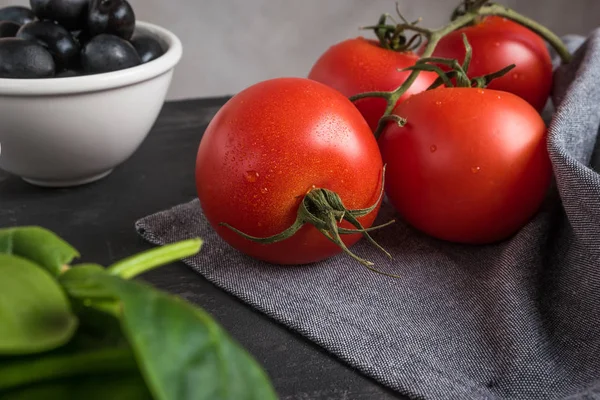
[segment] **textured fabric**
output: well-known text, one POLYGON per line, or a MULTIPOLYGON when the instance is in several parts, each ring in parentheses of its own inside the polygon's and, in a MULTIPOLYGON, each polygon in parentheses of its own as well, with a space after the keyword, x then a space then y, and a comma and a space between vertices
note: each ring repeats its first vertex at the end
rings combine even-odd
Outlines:
MULTIPOLYGON (((579 399, 600 398, 600 174, 600 156, 594 152, 600 123, 600 30, 593 33, 582 46, 583 38, 569 37, 570 48, 578 50, 572 63, 557 70, 553 95, 557 106, 551 117, 549 132, 549 149, 556 177, 556 185, 539 214, 514 237, 500 244, 485 246, 469 246, 452 244, 430 238, 400 222, 375 234, 375 239, 394 255, 393 261, 388 259, 363 240, 352 249, 375 262, 379 269, 400 275, 403 279, 391 279, 371 272, 342 255, 314 265, 298 267, 282 267, 259 262, 232 249, 217 237, 206 221, 196 200, 147 217, 137 222, 136 228, 145 239, 158 245, 195 236, 204 238, 206 243, 199 255, 185 262, 216 284, 268 315, 294 329, 368 375, 409 397, 427 399, 579 399)), ((394 213, 387 204, 382 207, 379 222, 390 220, 394 213)))

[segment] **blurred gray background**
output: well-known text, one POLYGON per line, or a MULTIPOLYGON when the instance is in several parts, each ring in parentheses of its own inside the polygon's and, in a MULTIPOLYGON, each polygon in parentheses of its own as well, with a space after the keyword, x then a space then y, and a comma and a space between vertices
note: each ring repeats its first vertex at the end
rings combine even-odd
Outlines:
MULTIPOLYGON (((349 37, 371 34, 360 30, 357 27, 375 23, 382 12, 394 13, 396 0, 304 0, 300 1, 280 0, 130 0, 139 19, 161 25, 173 31, 183 42, 184 56, 176 72, 169 94, 169 99, 214 96, 233 94, 258 81, 278 76, 306 76, 315 61, 330 45, 349 37)), ((498 0, 503 4, 537 20, 559 34, 574 33, 585 35, 600 25, 600 0, 498 0)), ((408 19, 423 17, 423 26, 434 28, 443 25, 459 0, 398 0, 400 8, 408 19)), ((0 7, 8 5, 28 5, 28 0, 0 0, 0 7)))

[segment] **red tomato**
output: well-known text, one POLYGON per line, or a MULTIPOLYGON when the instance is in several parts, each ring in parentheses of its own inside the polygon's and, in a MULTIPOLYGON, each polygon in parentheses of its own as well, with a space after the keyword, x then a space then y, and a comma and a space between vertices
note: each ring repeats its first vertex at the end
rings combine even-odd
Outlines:
POLYGON ((438 57, 457 59, 462 63, 465 55, 465 48, 461 37, 464 32, 473 50, 473 56, 468 73, 469 77, 481 76, 501 70, 511 64, 516 64, 515 68, 502 77, 492 81, 488 88, 510 92, 524 99, 538 111, 543 109, 548 99, 552 86, 553 70, 551 58, 544 40, 534 32, 513 21, 499 17, 485 17, 477 24, 460 29, 451 33, 443 38, 436 47, 433 56, 438 57))
MULTIPOLYGON (((218 112, 205 131, 198 149, 196 167, 196 180, 198 196, 206 218, 219 235, 232 246, 253 257, 277 264, 301 264, 319 261, 339 253, 341 249, 311 225, 306 225, 293 236, 281 242, 265 245, 246 239, 219 223, 226 223, 248 235, 259 237, 267 237, 282 232, 294 223, 301 200, 312 187, 323 188, 336 192, 348 209, 366 208, 376 203, 381 192, 382 162, 377 143, 365 120, 349 100, 336 91, 320 83, 302 78, 278 78, 258 83, 242 91, 227 102, 218 112)), ((379 209, 379 203, 375 210, 358 220, 366 227, 371 226, 379 209)), ((349 247, 361 238, 360 234, 342 235, 343 242, 349 247)), ((354 228, 345 221, 338 226, 354 228)))
POLYGON ((552 171, 546 148, 546 126, 536 110, 522 99, 512 94, 488 89, 460 88, 438 88, 414 96, 396 107, 394 113, 407 119, 406 127, 390 123, 383 132, 379 143, 386 168, 386 192, 392 204, 411 225, 435 237, 451 241, 475 244, 495 242, 509 237, 522 227, 537 211, 548 189, 552 171))
MULTIPOLYGON (((318 81, 332 87, 348 97, 365 92, 376 91, 391 91, 401 86, 408 76, 410 71, 399 72, 398 70, 413 66, 419 57, 411 52, 398 52, 381 47, 377 41, 359 37, 346 40, 331 47, 319 58, 309 73, 308 78, 318 81)), ((355 104, 374 132, 387 105, 386 100, 379 98, 368 98, 357 100, 355 104)), ((430 72, 421 72, 417 79, 398 101, 403 101, 411 95, 426 90, 437 78, 437 74, 430 72)))

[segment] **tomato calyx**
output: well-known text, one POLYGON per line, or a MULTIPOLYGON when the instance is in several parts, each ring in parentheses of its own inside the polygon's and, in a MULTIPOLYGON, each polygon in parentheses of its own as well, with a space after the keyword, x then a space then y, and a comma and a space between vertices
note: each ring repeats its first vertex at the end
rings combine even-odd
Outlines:
POLYGON ((389 13, 382 14, 376 25, 363 27, 360 29, 373 30, 379 41, 379 43, 382 48, 398 52, 412 52, 419 48, 423 42, 424 32, 417 26, 421 22, 420 18, 410 23, 401 13, 399 9, 398 3, 396 3, 396 12, 402 23, 397 23, 389 13), (409 30, 416 32, 409 38, 407 37, 406 32, 409 30), (387 19, 392 20, 393 24, 388 24, 387 19))
MULTIPOLYGON (((571 62, 572 56, 560 37, 540 24, 524 16, 505 6, 481 0, 464 0, 463 6, 450 23, 443 27, 435 30, 428 29, 409 23, 404 18, 402 24, 388 27, 384 25, 379 26, 380 32, 399 31, 403 34, 407 31, 412 31, 425 39, 426 45, 420 56, 425 59, 431 57, 435 50, 437 45, 443 37, 459 29, 477 22, 488 16, 499 16, 513 21, 533 31, 541 37, 552 46, 565 64, 571 62)), ((348 98, 353 102, 367 98, 380 98, 385 99, 387 104, 383 116, 374 132, 376 139, 380 136, 388 121, 384 117, 391 115, 398 101, 407 91, 416 80, 422 69, 414 69, 401 86, 391 91, 377 91, 361 93, 348 98)), ((485 84, 486 80, 493 79, 494 76, 476 78, 478 85, 485 84)), ((375 30, 376 26, 371 28, 375 30)))
MULTIPOLYGON (((443 85, 447 87, 480 88, 485 88, 495 79, 502 77, 517 65, 512 64, 498 71, 478 77, 470 78, 467 73, 472 59, 472 48, 469 43, 466 35, 463 32, 462 37, 465 48, 465 57, 462 65, 455 59, 451 59, 435 57, 421 58, 412 66, 399 70, 402 71, 414 71, 412 72, 428 71, 437 73, 440 76, 425 90, 431 90, 443 85), (450 71, 444 71, 439 65, 449 66, 450 71)), ((385 126, 389 121, 396 122, 399 127, 403 127, 407 124, 407 119, 392 113, 383 115, 378 124, 385 126)), ((380 134, 376 130, 375 135, 377 139, 380 134)))
POLYGON ((398 277, 373 268, 374 263, 364 259, 351 252, 340 237, 345 234, 361 234, 372 244, 391 258, 390 254, 380 245, 375 241, 369 233, 393 224, 396 220, 392 220, 380 225, 364 228, 358 219, 373 212, 384 196, 385 177, 385 165, 383 168, 381 189, 377 200, 369 207, 361 209, 347 209, 343 202, 338 194, 325 188, 312 188, 304 196, 300 204, 295 222, 290 227, 279 233, 268 237, 257 237, 249 235, 223 222, 219 224, 228 228, 247 239, 262 244, 270 244, 282 241, 291 237, 299 231, 305 224, 311 224, 316 228, 326 237, 341 248, 345 253, 374 272, 393 277, 398 277), (345 220, 353 225, 354 229, 344 228, 337 225, 345 220))
POLYGON ((465 57, 462 65, 455 59, 440 58, 438 57, 422 58, 417 61, 414 66, 403 69, 403 71, 431 71, 437 73, 439 77, 427 90, 434 89, 442 85, 449 87, 486 88, 494 79, 501 77, 517 66, 512 64, 498 71, 478 77, 470 78, 467 74, 472 58, 472 48, 469 43, 466 35, 463 32, 462 37, 465 48, 465 57), (450 71, 444 71, 440 68, 440 64, 449 67, 450 71), (455 78, 456 84, 451 81, 455 78))

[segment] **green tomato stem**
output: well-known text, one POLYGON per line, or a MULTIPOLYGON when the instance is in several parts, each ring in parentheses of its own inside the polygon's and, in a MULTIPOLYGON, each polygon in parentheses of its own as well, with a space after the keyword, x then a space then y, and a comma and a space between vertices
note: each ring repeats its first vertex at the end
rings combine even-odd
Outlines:
MULTIPOLYGON (((478 88, 482 88, 487 87, 492 80, 503 76, 516 66, 513 64, 493 73, 478 77, 473 78, 469 78, 467 74, 472 57, 472 48, 468 42, 466 34, 462 32, 462 37, 465 48, 465 57, 462 65, 455 59, 451 59, 435 57, 427 58, 420 58, 414 65, 403 70, 415 71, 415 70, 435 72, 440 76, 427 90, 437 88, 443 84, 447 87, 478 88), (441 69, 440 64, 448 66, 451 70, 447 72, 441 69), (451 81, 456 78, 456 85, 451 81)), ((393 116, 393 115, 382 117, 383 118, 393 116)))
MULTIPOLYGON (((440 40, 446 35, 453 31, 461 28, 471 23, 474 19, 474 14, 467 14, 457 18, 446 26, 440 29, 433 31, 427 30, 422 28, 418 28, 420 32, 427 38, 427 44, 421 56, 423 58, 427 58, 431 56, 440 40)), ((420 74, 421 70, 413 70, 401 86, 395 90, 390 92, 372 92, 362 93, 349 98, 353 102, 360 99, 371 97, 378 97, 387 99, 387 105, 383 116, 391 115, 396 104, 400 98, 411 86, 420 74)), ((377 128, 374 133, 376 139, 380 136, 387 123, 385 120, 380 120, 377 128)), ((400 28, 407 29, 414 29, 415 27, 409 24, 405 24, 400 28)))
POLYGON ((130 257, 124 259, 108 267, 107 271, 112 275, 118 276, 124 279, 131 279, 143 273, 164 265, 192 256, 198 253, 203 243, 201 239, 191 239, 171 244, 165 245, 161 247, 148 250, 130 257))
MULTIPOLYGON (((378 198, 371 206, 361 209, 347 209, 338 194, 325 188, 313 188, 305 195, 300 203, 294 223, 284 230, 274 235, 266 237, 260 237, 252 236, 224 222, 219 223, 244 238, 260 244, 272 244, 288 239, 297 233, 301 228, 307 224, 314 226, 319 232, 342 249, 348 255, 372 271, 392 277, 398 277, 373 269, 373 263, 354 254, 343 242, 341 235, 348 234, 361 234, 373 245, 391 258, 391 255, 372 238, 369 232, 383 228, 395 222, 394 220, 388 222, 381 225, 364 228, 358 219, 373 212, 383 199, 385 184, 385 165, 383 165, 381 187, 378 198), (355 227, 353 228, 342 228, 337 225, 345 220, 355 227)), ((399 125, 402 119, 394 118, 399 125)))
MULTIPOLYGON (((534 21, 516 12, 508 7, 493 4, 467 11, 464 15, 459 15, 447 25, 439 29, 433 31, 410 24, 399 24, 396 28, 398 31, 411 30, 421 34, 426 38, 427 42, 426 46, 420 58, 430 58, 441 39, 450 33, 471 24, 482 16, 500 16, 514 21, 532 30, 546 40, 557 52, 564 64, 570 62, 572 56, 560 38, 548 29, 534 21)), ((417 69, 412 71, 403 84, 393 91, 388 92, 378 91, 361 93, 348 98, 353 102, 361 99, 373 97, 386 99, 387 105, 383 117, 391 115, 399 99, 410 87, 415 81, 422 70, 417 69)), ((374 133, 375 138, 379 138, 388 121, 384 117, 379 122, 378 126, 374 133)))
POLYGON ((520 24, 526 27, 536 33, 548 42, 555 50, 560 57, 563 63, 568 63, 572 60, 572 56, 560 38, 550 30, 542 25, 524 16, 505 6, 494 4, 495 5, 483 6, 475 14, 482 16, 487 16, 494 15, 504 17, 520 24))

